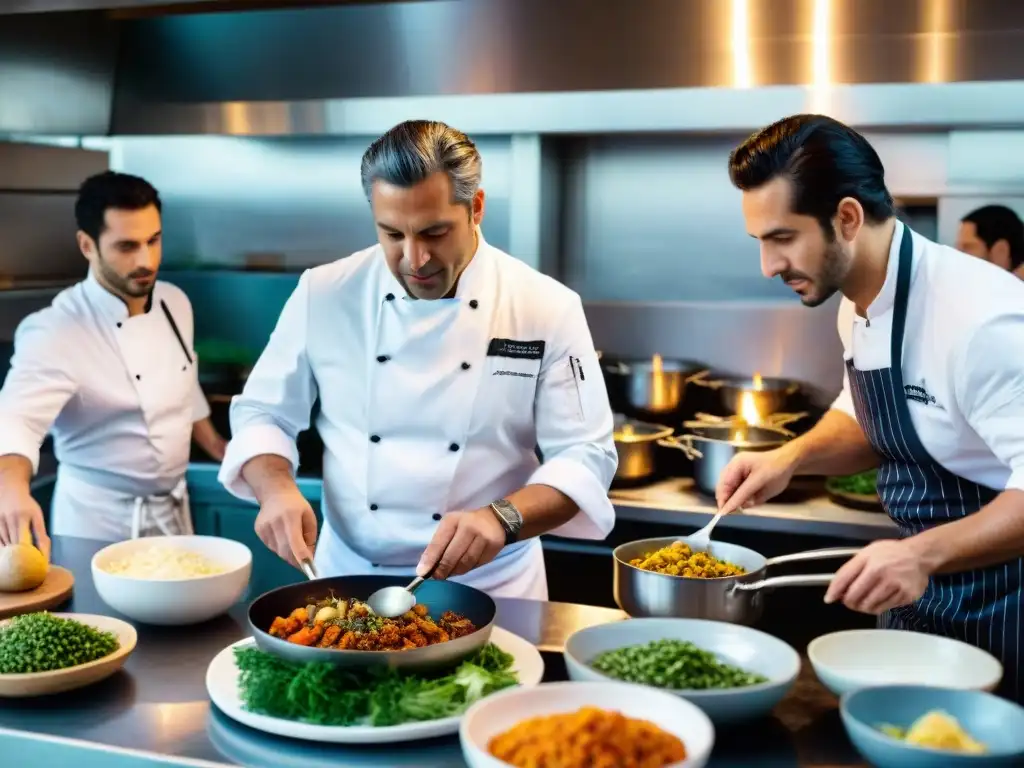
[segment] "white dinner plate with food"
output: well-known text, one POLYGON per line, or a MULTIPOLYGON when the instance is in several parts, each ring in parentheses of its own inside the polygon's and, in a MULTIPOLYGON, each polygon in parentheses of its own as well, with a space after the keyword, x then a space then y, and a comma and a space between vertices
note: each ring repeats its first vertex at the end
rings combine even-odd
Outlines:
MULTIPOLYGON (((101 632, 111 633, 116 639, 117 647, 103 656, 74 666, 37 672, 0 674, 0 697, 22 698, 66 692, 99 682, 120 670, 137 644, 137 632, 133 626, 123 621, 108 616, 70 613, 52 613, 45 616, 62 620, 69 620, 101 632)), ((0 629, 6 628, 12 620, 0 621, 0 629)), ((17 617, 22 621, 35 615, 17 617)))
MULTIPOLYGON (((213 704, 227 716, 244 725, 270 734, 324 743, 351 744, 387 743, 432 738, 458 733, 461 715, 389 726, 354 725, 344 726, 329 726, 279 718, 248 711, 244 706, 239 693, 240 673, 235 661, 235 648, 256 647, 255 639, 248 638, 230 645, 219 653, 209 665, 206 678, 207 691, 213 704)), ((514 658, 510 671, 515 674, 521 687, 537 686, 543 678, 544 664, 539 651, 530 642, 496 626, 490 636, 490 642, 514 658)))

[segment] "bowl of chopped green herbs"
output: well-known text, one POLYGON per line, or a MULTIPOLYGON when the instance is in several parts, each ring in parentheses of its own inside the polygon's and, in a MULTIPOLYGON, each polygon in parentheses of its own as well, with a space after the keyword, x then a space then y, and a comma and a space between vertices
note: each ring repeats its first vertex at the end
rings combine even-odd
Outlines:
POLYGON ((793 686, 801 668, 800 656, 795 649, 776 637, 744 625, 695 619, 639 618, 581 629, 570 636, 566 643, 564 655, 570 679, 584 681, 615 679, 663 689, 688 700, 700 707, 717 725, 754 719, 768 714, 793 686))
POLYGON ((18 616, 0 623, 0 697, 29 697, 65 692, 98 682, 121 669, 137 642, 137 633, 133 626, 112 617, 85 614, 40 612, 18 616))
POLYGON ((826 492, 833 501, 843 506, 870 511, 883 511, 882 503, 877 491, 877 470, 872 470, 847 476, 839 476, 829 477, 825 483, 826 492))

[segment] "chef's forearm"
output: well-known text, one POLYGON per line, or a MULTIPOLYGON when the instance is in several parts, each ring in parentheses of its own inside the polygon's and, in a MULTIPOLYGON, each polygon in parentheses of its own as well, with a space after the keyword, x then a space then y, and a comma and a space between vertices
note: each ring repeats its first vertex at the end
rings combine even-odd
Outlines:
POLYGON ((830 409, 814 427, 803 435, 789 442, 781 449, 790 453, 796 466, 795 475, 824 475, 828 476, 853 474, 879 466, 879 458, 856 420, 840 410, 830 409))
POLYGON ((282 456, 268 454, 263 454, 251 458, 242 468, 241 473, 244 480, 249 485, 258 501, 263 505, 270 498, 276 495, 295 493, 301 493, 294 478, 292 464, 282 456))
POLYGON ((16 454, 0 455, 0 495, 15 493, 29 493, 33 469, 32 462, 26 457, 16 454))
POLYGON ((1024 490, 1006 490, 978 512, 953 522, 936 526, 906 540, 921 559, 929 574, 953 573, 991 566, 1024 556, 1024 490))
POLYGON ((226 442, 216 429, 209 417, 194 422, 192 436, 195 441, 209 456, 217 461, 223 460, 226 447, 226 442))
POLYGON ((565 494, 551 486, 539 484, 530 484, 506 497, 519 511, 523 518, 523 524, 519 538, 524 539, 539 536, 563 525, 573 518, 579 510, 578 505, 565 494))

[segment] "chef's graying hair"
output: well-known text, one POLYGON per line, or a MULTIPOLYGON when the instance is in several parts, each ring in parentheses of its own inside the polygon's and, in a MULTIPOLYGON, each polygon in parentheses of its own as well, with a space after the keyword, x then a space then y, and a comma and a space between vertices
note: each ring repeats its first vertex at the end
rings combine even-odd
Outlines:
POLYGON ((97 242, 105 226, 105 212, 110 209, 136 211, 146 209, 153 204, 161 212, 162 206, 158 191, 144 179, 137 176, 111 171, 106 171, 87 178, 80 186, 75 206, 75 216, 78 229, 84 232, 97 242))
POLYGON ((785 118, 752 135, 731 153, 729 159, 729 173, 732 184, 744 191, 754 190, 781 176, 789 177, 793 186, 792 212, 812 216, 819 221, 829 241, 834 238, 832 220, 842 199, 848 197, 855 199, 862 205, 867 222, 879 224, 895 215, 895 206, 884 180, 884 167, 876 152, 863 136, 848 126, 823 115, 802 114, 785 118))
POLYGON ((415 120, 401 123, 373 142, 363 155, 361 166, 361 179, 365 195, 370 201, 373 183, 378 180, 407 189, 438 172, 446 172, 452 184, 453 202, 469 206, 481 183, 481 157, 475 145, 464 133, 438 121, 415 120))

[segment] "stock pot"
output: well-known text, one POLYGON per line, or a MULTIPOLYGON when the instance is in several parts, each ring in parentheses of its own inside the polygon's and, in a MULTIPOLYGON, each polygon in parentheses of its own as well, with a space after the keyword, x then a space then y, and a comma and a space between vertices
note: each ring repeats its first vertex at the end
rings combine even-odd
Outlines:
POLYGON ((615 417, 614 439, 618 457, 618 465, 614 480, 634 483, 649 479, 655 475, 657 470, 657 453, 659 449, 659 441, 670 437, 673 431, 671 427, 631 420, 617 413, 615 417))
POLYGON ((791 397, 801 389, 798 382, 781 378, 765 378, 758 376, 735 376, 710 373, 694 380, 695 384, 716 391, 721 408, 728 414, 741 414, 742 402, 745 395, 751 397, 757 411, 762 417, 784 411, 791 397))
POLYGON ((707 373, 706 367, 695 361, 680 359, 664 359, 656 356, 650 359, 605 361, 602 368, 609 379, 609 389, 622 398, 623 404, 633 411, 656 416, 676 414, 683 402, 687 386, 707 373))

